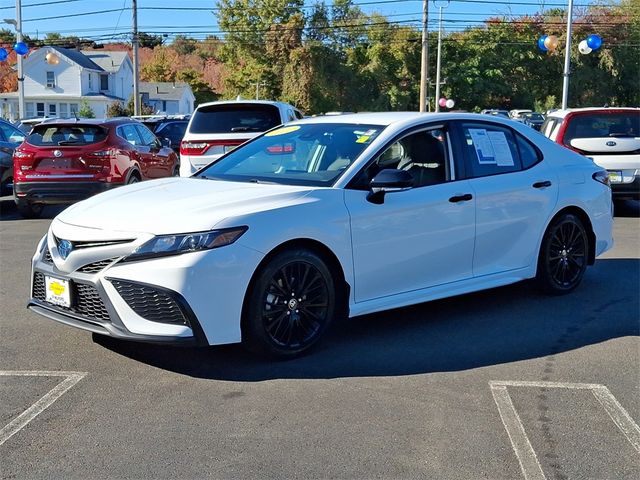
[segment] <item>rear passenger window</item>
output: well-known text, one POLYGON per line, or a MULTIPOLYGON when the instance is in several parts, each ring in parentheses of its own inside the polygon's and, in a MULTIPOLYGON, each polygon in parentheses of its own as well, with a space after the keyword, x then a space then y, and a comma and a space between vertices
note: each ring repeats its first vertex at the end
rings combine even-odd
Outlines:
POLYGON ((465 153, 468 177, 479 177, 517 171, 523 169, 516 140, 514 134, 510 129, 484 123, 472 124, 463 122, 462 127, 464 138, 463 148, 465 153))
POLYGON ((542 158, 538 151, 526 140, 519 135, 516 134, 522 166, 525 169, 529 168, 539 162, 542 158))
POLYGON ((131 145, 136 146, 141 146, 142 142, 136 129, 134 125, 129 124, 124 126, 118 127, 117 132, 118 136, 128 141, 131 145))

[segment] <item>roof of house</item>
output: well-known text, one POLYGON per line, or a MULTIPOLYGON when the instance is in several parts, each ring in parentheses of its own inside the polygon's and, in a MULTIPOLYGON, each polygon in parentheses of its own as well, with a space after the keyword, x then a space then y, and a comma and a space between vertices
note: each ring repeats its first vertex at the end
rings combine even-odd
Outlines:
POLYGON ((186 89, 191 90, 190 86, 186 83, 180 82, 140 82, 139 89, 140 93, 147 93, 150 100, 181 100, 186 89))
POLYGON ((103 68, 97 64, 88 57, 81 52, 77 50, 64 48, 56 46, 47 46, 47 48, 54 50, 63 55, 83 68, 95 70, 99 71, 103 71, 103 68))
POLYGON ((103 70, 110 73, 114 73, 118 71, 129 54, 125 51, 116 51, 94 50, 82 50, 81 53, 97 65, 103 70))

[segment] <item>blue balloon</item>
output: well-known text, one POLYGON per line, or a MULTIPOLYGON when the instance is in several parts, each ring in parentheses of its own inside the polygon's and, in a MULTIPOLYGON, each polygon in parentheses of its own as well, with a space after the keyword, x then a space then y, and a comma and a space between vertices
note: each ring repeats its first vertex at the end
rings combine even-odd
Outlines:
POLYGON ((7 59, 8 55, 8 53, 6 49, 2 48, 0 48, 0 61, 4 61, 7 59))
POLYGON ((22 42, 18 42, 14 45, 14 49, 18 55, 24 55, 28 53, 29 49, 28 45, 26 43, 22 42))
POLYGON ((544 52, 548 51, 549 50, 545 47, 544 43, 548 35, 543 35, 538 39, 537 44, 539 49, 544 52))
POLYGON ((593 50, 599 49, 602 44, 602 40, 600 36, 596 34, 592 34, 587 37, 587 45, 593 50))

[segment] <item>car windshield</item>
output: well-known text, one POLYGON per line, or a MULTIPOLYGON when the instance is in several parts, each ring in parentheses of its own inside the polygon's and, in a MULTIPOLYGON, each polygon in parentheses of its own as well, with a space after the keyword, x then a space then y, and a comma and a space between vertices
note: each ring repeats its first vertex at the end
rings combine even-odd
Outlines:
POLYGON ((206 133, 204 134, 255 132, 264 132, 282 123, 277 105, 267 104, 238 104, 232 103, 211 105, 199 108, 194 114, 190 127, 190 133, 206 133))
POLYGON ((86 145, 100 142, 105 140, 107 136, 107 132, 104 128, 94 125, 83 125, 79 124, 65 125, 40 124, 35 126, 27 138, 28 143, 35 146, 53 146, 76 145, 86 145))
POLYGON ((529 120, 539 121, 543 121, 544 119, 544 118, 541 114, 537 113, 533 113, 529 114, 526 114, 525 117, 529 120))
POLYGON ((568 145, 571 140, 577 138, 620 137, 628 136, 635 137, 640 137, 640 111, 636 112, 604 113, 594 113, 577 115, 572 119, 568 123, 564 138, 564 142, 568 145))
POLYGON ((370 143, 377 137, 384 127, 376 125, 362 125, 338 123, 319 123, 288 126, 275 129, 247 144, 238 148, 207 167, 195 176, 203 178, 250 182, 313 186, 330 186, 346 168, 350 166, 370 143))

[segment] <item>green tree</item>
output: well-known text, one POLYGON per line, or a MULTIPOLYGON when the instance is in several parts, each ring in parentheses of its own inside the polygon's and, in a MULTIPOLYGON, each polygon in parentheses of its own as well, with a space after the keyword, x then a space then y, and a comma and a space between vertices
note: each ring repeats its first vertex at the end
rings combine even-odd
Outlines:
POLYGON ((201 73, 193 69, 186 69, 178 72, 176 76, 177 80, 183 81, 189 85, 194 93, 196 105, 216 100, 218 96, 211 88, 209 84, 204 81, 201 73))
POLYGON ((89 104, 87 100, 82 100, 78 112, 78 116, 82 118, 95 118, 95 114, 93 110, 89 104))
POLYGON ((172 48, 180 55, 188 55, 194 52, 197 47, 197 43, 195 39, 188 37, 184 35, 176 35, 171 45, 172 48))
POLYGON ((163 36, 150 34, 143 32, 138 32, 138 42, 140 47, 147 48, 154 48, 163 44, 163 36))
POLYGON ((113 101, 107 108, 106 115, 108 117, 120 117, 129 116, 130 112, 123 106, 121 102, 117 101, 113 101))

